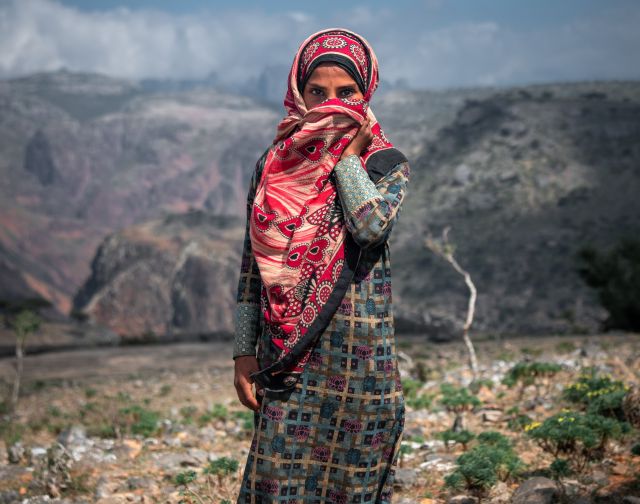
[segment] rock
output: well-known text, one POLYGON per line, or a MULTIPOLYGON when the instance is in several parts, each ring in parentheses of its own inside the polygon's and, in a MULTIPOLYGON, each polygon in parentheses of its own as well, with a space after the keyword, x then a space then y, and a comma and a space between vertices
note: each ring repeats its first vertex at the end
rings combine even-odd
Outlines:
POLYGON ((607 474, 603 471, 599 469, 595 469, 592 473, 591 476, 591 480, 596 484, 600 486, 604 486, 608 484, 609 478, 607 474))
POLYGON ((158 453, 153 455, 157 466, 167 472, 178 472, 184 470, 185 467, 196 467, 201 465, 199 461, 189 454, 183 453, 158 453))
POLYGON ((18 441, 10 446, 7 451, 8 455, 9 462, 13 464, 19 464, 27 458, 27 451, 23 445, 20 441, 18 441))
POLYGON ((454 173, 454 183, 458 185, 465 185, 471 180, 472 172, 468 165, 464 164, 460 164, 455 168, 454 173))
POLYGON ((640 497, 630 496, 625 496, 622 501, 623 504, 640 504, 640 497))
POLYGON ((517 488, 513 495, 512 500, 512 504, 549 504, 553 503, 555 498, 560 494, 556 483, 550 479, 542 477, 535 477, 526 480, 517 488))
POLYGON ((106 476, 102 475, 98 479, 96 483, 94 494, 95 499, 99 500, 104 499, 109 497, 113 494, 115 490, 117 485, 110 481, 106 476))
POLYGON ((46 455, 46 448, 42 447, 32 447, 31 449, 31 453, 32 457, 37 458, 42 457, 46 455))
POLYGON ((446 502, 449 504, 476 504, 479 502, 477 498, 471 496, 465 495, 459 495, 451 498, 446 502))
POLYGON ((17 502, 19 502, 19 495, 17 491, 9 490, 5 491, 1 491, 0 494, 0 504, 11 504, 17 502))
POLYGON ((481 416, 483 422, 493 423, 497 423, 502 419, 503 413, 502 409, 494 408, 483 408, 478 410, 477 414, 481 416))
POLYGON ((81 425, 74 425, 64 430, 58 435, 57 439, 63 446, 67 447, 76 446, 84 444, 87 440, 86 431, 85 427, 81 425))
POLYGON ((203 450, 196 448, 189 448, 187 452, 188 455, 197 461, 202 464, 206 463, 207 461, 211 459, 210 454, 203 450))
POLYGON ((407 488, 413 486, 417 483, 418 476, 418 472, 416 469, 402 468, 397 468, 395 471, 394 486, 403 488, 407 488))
POLYGON ((490 502, 492 504, 506 504, 510 502, 511 496, 511 491, 508 485, 504 482, 501 481, 494 485, 489 494, 490 502))
POLYGON ((456 455, 443 453, 441 454, 431 454, 427 456, 425 462, 422 462, 419 467, 422 469, 428 468, 431 470, 435 470, 442 473, 452 471, 455 467, 455 463, 456 455))
POLYGON ((114 451, 117 456, 133 459, 137 457, 141 451, 142 447, 142 443, 140 441, 132 439, 124 439, 121 443, 114 447, 114 451))
POLYGON ((128 489, 133 490, 141 488, 148 488, 154 485, 153 479, 146 477, 131 477, 127 479, 127 485, 128 489))

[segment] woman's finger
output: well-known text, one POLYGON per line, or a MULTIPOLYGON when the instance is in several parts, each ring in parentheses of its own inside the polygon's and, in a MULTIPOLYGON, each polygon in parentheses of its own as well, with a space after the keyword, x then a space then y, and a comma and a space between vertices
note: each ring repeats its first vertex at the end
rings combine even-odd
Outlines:
POLYGON ((253 394, 251 384, 247 381, 241 379, 236 385, 237 394, 240 401, 243 405, 250 409, 255 410, 259 409, 259 405, 253 394))

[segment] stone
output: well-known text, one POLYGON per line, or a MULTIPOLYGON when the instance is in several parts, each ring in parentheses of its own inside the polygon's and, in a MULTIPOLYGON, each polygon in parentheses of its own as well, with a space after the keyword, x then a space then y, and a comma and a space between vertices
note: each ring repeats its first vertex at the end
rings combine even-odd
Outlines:
POLYGON ((640 497, 630 496, 625 496, 622 501, 622 504, 640 504, 640 497))
POLYGON ((32 447, 31 451, 32 457, 37 458, 45 456, 47 452, 46 448, 38 446, 39 447, 32 447))
POLYGON ((465 185, 471 180, 472 172, 469 166, 465 164, 460 164, 455 168, 454 173, 454 183, 458 185, 465 185))
POLYGON ((398 487, 405 488, 413 486, 417 483, 418 475, 418 471, 414 469, 404 468, 397 468, 395 471, 394 486, 398 487))
POLYGON ((96 484, 94 494, 96 500, 104 499, 110 497, 114 492, 117 486, 105 476, 103 475, 98 478, 96 484))
POLYGON ((490 503, 493 504, 508 504, 511 499, 511 492, 509 486, 504 482, 500 481, 495 485, 491 488, 489 495, 490 503))
POLYGON ((87 439, 85 426, 80 425, 72 425, 72 426, 64 430, 58 435, 57 440, 61 444, 66 447, 81 445, 85 443, 87 439))
POLYGON ((176 472, 183 471, 185 467, 197 467, 201 465, 201 463, 191 455, 184 453, 173 453, 159 453, 153 455, 157 466, 168 472, 176 472))
POLYGON ((534 477, 524 481, 516 490, 513 495, 511 503, 516 504, 552 504, 555 498, 560 494, 556 482, 548 478, 540 477, 534 477))
POLYGON ((483 408, 478 411, 478 413, 481 417, 483 422, 488 423, 497 423, 502 419, 503 413, 502 409, 492 408, 483 408))
POLYGON ((460 495, 450 498, 447 502, 447 504, 476 504, 479 502, 477 498, 471 496, 465 495, 460 495))
POLYGON ((116 445, 113 449, 117 456, 125 457, 130 459, 134 459, 138 456, 141 451, 142 447, 142 443, 140 441, 132 439, 124 439, 120 444, 116 445))
POLYGON ((592 473, 591 476, 591 480, 596 484, 600 486, 604 486, 608 484, 609 477, 608 476, 605 472, 599 469, 595 469, 592 473))
POLYGON ((7 451, 8 455, 9 462, 13 464, 19 464, 25 459, 27 455, 27 451, 23 445, 20 441, 18 441, 10 446, 7 451))
POLYGON ((17 502, 19 502, 19 495, 17 491, 12 490, 8 490, 6 491, 0 491, 0 504, 11 504, 17 502))

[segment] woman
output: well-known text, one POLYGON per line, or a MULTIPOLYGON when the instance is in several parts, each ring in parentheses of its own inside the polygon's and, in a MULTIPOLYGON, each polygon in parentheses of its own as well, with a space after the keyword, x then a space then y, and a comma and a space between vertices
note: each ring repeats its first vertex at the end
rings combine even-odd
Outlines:
POLYGON ((391 304, 390 261, 387 241, 403 200, 410 170, 406 159, 385 137, 368 104, 378 84, 377 58, 366 40, 349 30, 334 28, 313 34, 301 44, 290 70, 285 105, 288 114, 280 123, 273 144, 258 161, 249 192, 247 206, 247 226, 238 291, 235 348, 235 386, 241 403, 255 411, 255 430, 242 481, 238 503, 391 502, 393 478, 404 422, 404 403, 398 370, 391 304))

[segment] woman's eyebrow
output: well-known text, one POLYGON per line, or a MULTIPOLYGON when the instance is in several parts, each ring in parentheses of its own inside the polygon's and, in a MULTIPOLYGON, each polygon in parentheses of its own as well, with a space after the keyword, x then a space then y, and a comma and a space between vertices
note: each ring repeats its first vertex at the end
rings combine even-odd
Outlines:
MULTIPOLYGON (((317 84, 312 81, 307 82, 307 86, 312 86, 319 89, 323 90, 327 89, 327 88, 321 85, 317 84)), ((356 84, 347 84, 349 85, 345 85, 337 86, 337 89, 355 88, 356 84)))

